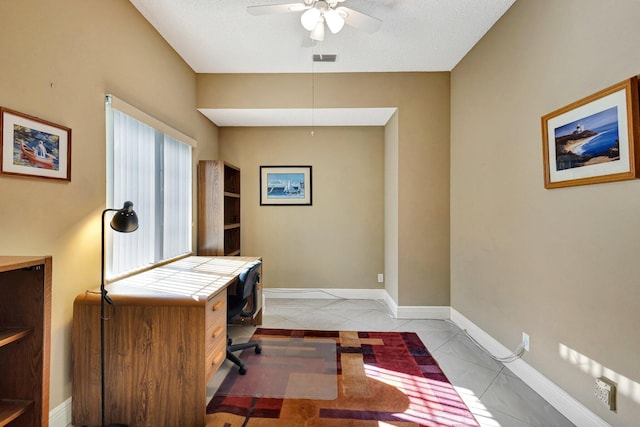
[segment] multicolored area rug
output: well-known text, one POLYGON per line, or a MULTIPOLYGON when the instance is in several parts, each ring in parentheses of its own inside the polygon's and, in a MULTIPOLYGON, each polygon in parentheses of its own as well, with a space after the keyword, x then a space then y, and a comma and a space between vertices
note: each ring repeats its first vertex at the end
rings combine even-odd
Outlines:
POLYGON ((294 341, 335 340, 335 363, 325 375, 312 370, 304 382, 305 368, 295 368, 296 363, 275 364, 268 362, 268 344, 261 355, 255 355, 253 350, 246 350, 240 357, 248 362, 248 370, 261 371, 258 376, 262 378, 272 378, 276 381, 295 378, 297 390, 302 382, 310 390, 320 386, 329 390, 332 382, 336 384, 337 398, 297 398, 289 392, 280 397, 268 397, 244 392, 234 393, 234 383, 249 378, 235 374, 236 369, 231 371, 207 407, 207 426, 214 427, 367 427, 394 426, 398 427, 433 426, 480 426, 431 355, 415 333, 288 330, 258 328, 251 340, 285 339, 294 341), (326 381, 329 375, 336 381, 326 381))

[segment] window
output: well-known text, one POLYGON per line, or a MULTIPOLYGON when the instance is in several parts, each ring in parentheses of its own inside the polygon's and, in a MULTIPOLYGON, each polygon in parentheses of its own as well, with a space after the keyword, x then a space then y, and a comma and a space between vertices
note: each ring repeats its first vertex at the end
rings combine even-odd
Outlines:
POLYGON ((192 146, 196 142, 113 96, 106 96, 107 151, 107 207, 119 209, 127 201, 131 201, 139 219, 139 229, 132 233, 106 233, 106 253, 105 277, 111 279, 142 269, 157 263, 191 253, 192 245, 192 146))

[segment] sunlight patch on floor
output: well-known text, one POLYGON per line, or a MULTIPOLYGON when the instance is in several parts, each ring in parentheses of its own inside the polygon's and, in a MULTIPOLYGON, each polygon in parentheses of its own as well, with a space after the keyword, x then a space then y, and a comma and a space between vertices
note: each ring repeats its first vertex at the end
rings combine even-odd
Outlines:
POLYGON ((450 383, 398 372, 365 364, 365 372, 368 377, 380 381, 397 389, 407 396, 409 400, 409 407, 402 413, 396 413, 395 416, 404 420, 421 424, 427 422, 439 422, 447 425, 453 423, 458 426, 476 426, 476 422, 465 415, 467 408, 464 402, 450 383))
POLYGON ((494 417, 490 411, 484 406, 480 400, 471 390, 461 387, 455 387, 456 390, 466 404, 469 409, 473 414, 478 422, 483 427, 503 427, 494 417))

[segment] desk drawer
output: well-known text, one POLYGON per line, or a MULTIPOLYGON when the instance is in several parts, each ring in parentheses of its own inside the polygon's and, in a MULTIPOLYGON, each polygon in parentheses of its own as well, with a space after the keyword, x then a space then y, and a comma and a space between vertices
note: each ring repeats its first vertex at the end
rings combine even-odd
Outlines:
POLYGON ((219 322, 221 319, 226 323, 227 304, 226 291, 223 290, 217 294, 207 301, 206 306, 206 328, 208 329, 215 323, 219 322))
POLYGON ((205 351, 208 356, 215 347, 217 347, 220 341, 226 342, 226 317, 224 318, 221 317, 206 328, 205 345, 205 351))
POLYGON ((222 339, 215 340, 215 344, 211 351, 207 352, 205 368, 205 375, 207 384, 215 374, 224 361, 226 357, 226 335, 222 337, 222 339))
POLYGON ((227 306, 226 291, 222 291, 217 294, 207 302, 206 307, 205 340, 205 369, 207 382, 213 376, 225 359, 226 355, 226 318, 227 306))

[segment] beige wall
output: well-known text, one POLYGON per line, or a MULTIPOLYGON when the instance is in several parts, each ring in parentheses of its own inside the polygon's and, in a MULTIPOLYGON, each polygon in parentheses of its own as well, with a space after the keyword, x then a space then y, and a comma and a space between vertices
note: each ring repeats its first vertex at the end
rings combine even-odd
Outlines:
MULTIPOLYGON (((397 126, 397 196, 398 203, 397 218, 397 268, 386 275, 398 273, 390 282, 396 286, 397 304, 409 306, 420 305, 428 306, 449 305, 449 73, 380 73, 366 74, 355 73, 351 74, 316 74, 314 78, 307 74, 254 75, 204 74, 198 75, 198 108, 308 108, 312 106, 311 90, 312 80, 315 86, 315 108, 398 107, 397 126)), ((347 270, 349 266, 345 264, 335 270, 334 276, 327 279, 328 283, 340 283, 339 272, 347 270)), ((312 253, 314 242, 302 242, 305 252, 312 253)), ((335 229, 336 236, 348 234, 348 229, 335 229)), ((385 256, 385 264, 393 261, 385 256)))
POLYGON ((639 35, 640 2, 627 0, 519 0, 452 72, 451 179, 451 277, 452 306, 508 347, 515 348, 525 330, 531 337, 531 352, 525 355, 525 360, 614 426, 636 426, 640 417, 640 341, 637 324, 640 295, 638 254, 640 250, 640 180, 549 190, 544 189, 540 116, 627 78, 640 73, 640 55, 636 54, 639 35), (594 379, 605 370, 619 385, 617 413, 608 412, 593 396, 594 379))
POLYGON ((71 323, 73 298, 84 290, 98 287, 100 278, 100 213, 105 207, 105 125, 104 94, 111 93, 198 140, 200 144, 193 156, 215 156, 217 152, 217 129, 196 110, 196 75, 126 0, 70 0, 60 1, 38 0, 2 0, 0 4, 0 58, 0 105, 72 128, 72 180, 68 183, 0 176, 0 253, 4 255, 53 255, 53 288, 51 374, 51 409, 71 396, 71 323))
POLYGON ((382 127, 316 128, 312 137, 309 127, 269 127, 265 128, 220 128, 220 157, 241 168, 241 187, 242 255, 262 255, 264 262, 264 285, 271 288, 350 288, 369 289, 380 288, 376 275, 383 271, 383 242, 384 238, 383 209, 384 197, 383 167, 384 131, 382 127), (260 206, 259 182, 260 166, 312 165, 312 206, 260 206))
POLYGON ((384 186, 385 196, 385 220, 384 241, 385 261, 384 265, 385 277, 385 289, 394 301, 399 301, 398 276, 399 253, 398 242, 399 238, 398 233, 399 226, 398 225, 398 195, 399 191, 398 180, 398 153, 399 149, 398 144, 398 114, 396 111, 385 127, 385 136, 384 169, 385 182, 384 186))

